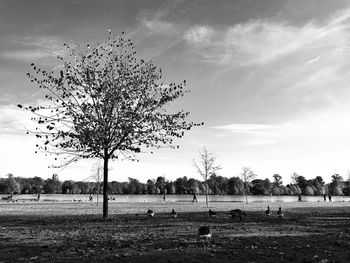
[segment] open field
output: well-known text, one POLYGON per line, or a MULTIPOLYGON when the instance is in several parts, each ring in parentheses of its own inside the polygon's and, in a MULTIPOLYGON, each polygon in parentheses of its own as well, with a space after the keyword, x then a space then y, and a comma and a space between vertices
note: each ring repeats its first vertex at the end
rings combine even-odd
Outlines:
POLYGON ((31 202, 27 203, 0 203, 0 262, 153 262, 301 262, 350 262, 350 202, 322 202, 254 203, 250 204, 221 202, 211 203, 211 208, 218 212, 218 218, 213 219, 209 217, 204 203, 178 202, 134 203, 110 203, 110 217, 106 220, 101 219, 102 207, 87 203, 65 202, 31 202), (197 238, 198 228, 203 225, 211 226, 213 233, 213 237, 210 243, 204 245, 197 238), (243 225, 226 216, 225 211, 238 208, 247 212, 247 219, 243 225), (285 217, 281 220, 277 217, 276 212, 279 206, 283 208, 285 217), (266 217, 264 212, 268 204, 274 213, 270 217, 266 217), (173 219, 168 215, 173 207, 178 213, 178 218, 173 219), (153 209, 156 214, 154 219, 146 216, 147 209, 153 209))

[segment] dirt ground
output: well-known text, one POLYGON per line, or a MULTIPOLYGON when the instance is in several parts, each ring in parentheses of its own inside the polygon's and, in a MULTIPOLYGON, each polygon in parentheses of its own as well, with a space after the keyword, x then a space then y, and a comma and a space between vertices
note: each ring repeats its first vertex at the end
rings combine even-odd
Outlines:
POLYGON ((106 221, 101 218, 102 206, 88 203, 63 203, 30 202, 26 203, 0 203, 0 262, 323 262, 350 262, 350 202, 255 203, 246 205, 242 203, 211 203, 211 208, 218 213, 218 218, 210 219, 204 203, 179 202, 143 203, 110 203, 109 217, 106 221), (237 220, 228 217, 225 212, 237 208, 244 210, 247 214, 246 221, 242 224, 238 224, 237 220), (204 225, 210 226, 213 234, 210 241, 198 241, 198 228, 204 225), (173 207, 179 214, 175 220, 170 217, 170 212, 173 207), (284 210, 284 216, 281 220, 276 213, 279 206, 284 210), (154 209, 155 217, 151 218, 146 215, 147 209, 154 209), (268 204, 273 212, 269 218, 264 214, 268 204))

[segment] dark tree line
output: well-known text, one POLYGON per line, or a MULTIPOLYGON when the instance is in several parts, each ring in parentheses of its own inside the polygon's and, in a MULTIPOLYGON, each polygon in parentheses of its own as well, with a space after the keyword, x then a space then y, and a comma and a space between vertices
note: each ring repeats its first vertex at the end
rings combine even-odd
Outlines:
MULTIPOLYGON (((291 184, 283 185, 282 178, 279 174, 273 175, 273 181, 267 179, 255 179, 247 184, 239 177, 233 177, 229 178, 214 174, 207 179, 208 191, 210 195, 244 195, 247 189, 249 195, 320 195, 329 194, 337 196, 340 195, 350 195, 350 179, 345 181, 339 174, 332 175, 332 181, 326 185, 321 175, 309 180, 302 176, 295 173, 292 175, 293 183, 291 184)), ((76 181, 68 180, 61 182, 56 174, 45 180, 40 177, 27 178, 19 177, 15 177, 11 174, 7 174, 7 178, 0 178, 0 194, 36 194, 40 193, 49 194, 78 194, 103 193, 103 182, 76 181)), ((193 178, 187 178, 186 176, 173 181, 166 180, 164 177, 159 177, 155 180, 148 179, 146 183, 141 183, 138 179, 130 178, 128 182, 121 182, 113 181, 108 183, 108 194, 194 194, 206 194, 206 183, 193 178)))

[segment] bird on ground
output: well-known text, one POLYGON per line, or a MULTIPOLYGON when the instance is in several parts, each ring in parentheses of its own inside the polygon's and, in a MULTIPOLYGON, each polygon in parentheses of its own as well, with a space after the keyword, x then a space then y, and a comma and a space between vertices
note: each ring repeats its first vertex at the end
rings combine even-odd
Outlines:
POLYGON ((152 209, 151 211, 150 208, 147 212, 147 215, 150 217, 154 217, 154 213, 152 209))
POLYGON ((232 210, 226 213, 226 214, 231 215, 232 219, 233 218, 237 217, 239 221, 237 222, 239 223, 243 223, 245 218, 246 218, 246 213, 243 211, 239 209, 235 209, 233 210, 232 210))
POLYGON ((173 208, 172 211, 170 214, 172 218, 176 218, 177 216, 177 214, 175 210, 173 208))
POLYGON ((271 211, 268 205, 266 212, 265 210, 265 212, 266 216, 270 216, 271 215, 271 211))
POLYGON ((201 240, 203 244, 204 250, 205 251, 208 249, 206 248, 210 246, 210 244, 212 236, 212 232, 209 226, 201 226, 199 229, 198 233, 199 235, 199 240, 201 240))
POLYGON ((215 212, 210 209, 209 210, 209 214, 210 218, 216 218, 217 216, 216 212, 215 212))
POLYGON ((202 239, 210 239, 212 236, 212 232, 210 228, 211 227, 205 226, 201 226, 199 229, 199 238, 202 239))
POLYGON ((282 218, 284 215, 281 207, 279 207, 279 209, 277 213, 280 218, 282 218))

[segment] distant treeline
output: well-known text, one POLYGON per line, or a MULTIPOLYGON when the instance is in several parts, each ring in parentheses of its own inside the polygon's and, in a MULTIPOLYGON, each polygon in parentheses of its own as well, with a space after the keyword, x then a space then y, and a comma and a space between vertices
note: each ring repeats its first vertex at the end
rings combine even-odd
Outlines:
MULTIPOLYGON (((205 194, 206 184, 210 195, 244 195, 247 190, 249 195, 329 195, 350 195, 350 180, 344 181, 341 175, 336 174, 332 175, 332 181, 326 185, 321 176, 308 180, 303 176, 296 174, 291 175, 295 184, 282 185, 281 175, 274 174, 272 183, 269 179, 256 179, 246 184, 238 177, 227 178, 222 176, 218 176, 214 174, 208 179, 206 183, 193 178, 182 177, 172 181, 167 180, 163 177, 159 177, 155 180, 148 180, 147 183, 143 183, 136 179, 130 177, 128 182, 120 182, 114 181, 110 182, 108 190, 109 194, 191 194, 195 193, 200 194, 205 194)), ((9 173, 6 178, 0 178, 0 194, 36 194, 40 193, 47 194, 78 194, 103 193, 103 187, 102 182, 73 181, 69 180, 61 182, 55 173, 51 178, 45 180, 40 177, 27 178, 19 177, 15 177, 9 173)))

